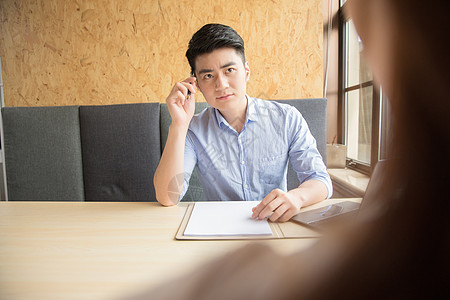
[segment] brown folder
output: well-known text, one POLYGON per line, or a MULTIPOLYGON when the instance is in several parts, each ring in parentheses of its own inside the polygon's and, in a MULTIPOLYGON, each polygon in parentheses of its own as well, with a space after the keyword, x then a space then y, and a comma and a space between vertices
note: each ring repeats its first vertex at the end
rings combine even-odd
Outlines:
POLYGON ((175 237, 178 240, 248 240, 278 239, 289 238, 313 238, 321 236, 318 232, 312 229, 290 221, 285 223, 271 222, 269 220, 269 225, 272 231, 272 235, 242 235, 232 236, 228 235, 224 236, 185 236, 184 233, 187 225, 191 216, 192 211, 194 207, 195 203, 193 203, 188 205, 184 216, 175 237))

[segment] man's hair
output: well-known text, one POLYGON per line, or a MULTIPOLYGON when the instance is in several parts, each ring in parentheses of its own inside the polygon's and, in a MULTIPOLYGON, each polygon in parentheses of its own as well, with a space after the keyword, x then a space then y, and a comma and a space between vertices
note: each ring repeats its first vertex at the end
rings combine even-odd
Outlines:
POLYGON ((244 42, 240 35, 232 28, 225 25, 211 23, 213 24, 206 24, 194 34, 189 42, 188 49, 185 53, 191 68, 191 75, 195 75, 195 60, 197 56, 207 53, 211 53, 213 50, 221 48, 234 48, 241 57, 244 64, 245 63, 244 42))

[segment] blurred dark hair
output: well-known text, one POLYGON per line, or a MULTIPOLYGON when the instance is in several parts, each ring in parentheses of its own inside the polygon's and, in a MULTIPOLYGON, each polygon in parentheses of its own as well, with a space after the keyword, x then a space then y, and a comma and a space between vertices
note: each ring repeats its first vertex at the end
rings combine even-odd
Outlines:
POLYGON ((245 62, 244 41, 238 33, 232 28, 228 26, 220 24, 211 23, 205 25, 194 34, 189 42, 188 49, 185 53, 191 68, 191 75, 195 75, 195 60, 197 56, 207 53, 210 53, 216 49, 223 48, 234 48, 241 57, 244 64, 245 62))
POLYGON ((376 22, 390 21, 391 34, 389 60, 391 79, 388 97, 392 108, 394 137, 390 146, 388 168, 385 172, 372 175, 372 180, 384 183, 377 193, 368 199, 380 207, 378 211, 360 212, 371 214, 359 231, 354 231, 348 241, 347 257, 342 258, 340 267, 333 270, 328 270, 327 277, 312 292, 314 296, 307 299, 329 299, 339 294, 341 299, 445 299, 449 292, 447 275, 450 263, 450 219, 448 215, 449 202, 447 188, 450 184, 450 115, 448 107, 448 94, 450 62, 447 46, 450 42, 448 19, 449 1, 430 0, 426 2, 413 0, 349 0, 347 4, 357 5, 352 16, 357 30, 364 44, 374 34, 369 28, 376 22), (376 18, 375 7, 386 13, 386 20, 376 18))

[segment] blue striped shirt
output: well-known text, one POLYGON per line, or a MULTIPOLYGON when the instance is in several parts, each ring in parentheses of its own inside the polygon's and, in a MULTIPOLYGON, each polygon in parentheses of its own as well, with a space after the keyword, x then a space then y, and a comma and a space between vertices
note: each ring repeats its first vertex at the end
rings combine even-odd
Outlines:
POLYGON ((321 156, 316 146, 316 141, 310 132, 306 122, 300 113, 295 107, 285 104, 253 98, 247 96, 248 102, 245 122, 243 128, 239 134, 225 119, 216 108, 209 107, 193 117, 186 136, 184 164, 184 187, 179 199, 181 199, 187 191, 191 174, 196 164, 206 200, 261 200, 274 189, 278 188, 287 191, 287 169, 289 159, 301 183, 312 179, 322 181, 328 187, 328 198, 332 193, 332 184, 321 156))

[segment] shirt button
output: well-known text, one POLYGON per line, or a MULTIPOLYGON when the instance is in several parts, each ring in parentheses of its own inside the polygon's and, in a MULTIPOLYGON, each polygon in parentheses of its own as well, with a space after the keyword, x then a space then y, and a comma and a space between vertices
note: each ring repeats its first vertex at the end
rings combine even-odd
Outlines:
POLYGON ((241 164, 245 164, 245 161, 241 161, 241 164))
POLYGON ((246 184, 245 183, 244 188, 248 188, 248 185, 246 184))

